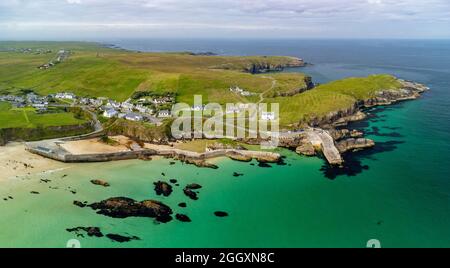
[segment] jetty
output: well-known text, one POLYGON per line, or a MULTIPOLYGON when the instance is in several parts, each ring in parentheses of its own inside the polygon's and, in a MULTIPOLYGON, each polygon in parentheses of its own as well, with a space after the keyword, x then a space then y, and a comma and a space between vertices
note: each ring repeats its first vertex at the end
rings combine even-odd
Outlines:
POLYGON ((339 151, 336 146, 332 137, 326 130, 314 128, 313 129, 309 129, 305 131, 306 135, 307 135, 308 139, 315 148, 319 148, 323 153, 329 164, 334 165, 342 165, 344 161, 339 151))

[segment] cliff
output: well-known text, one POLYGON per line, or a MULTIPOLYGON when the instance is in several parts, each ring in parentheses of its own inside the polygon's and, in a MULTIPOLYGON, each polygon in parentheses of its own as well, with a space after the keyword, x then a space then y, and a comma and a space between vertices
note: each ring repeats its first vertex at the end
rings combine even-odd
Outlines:
POLYGON ((304 67, 306 64, 302 59, 294 57, 288 57, 289 60, 283 63, 273 63, 269 61, 264 62, 264 61, 252 63, 244 67, 244 71, 253 74, 257 74, 271 72, 275 72, 284 70, 285 68, 304 67))

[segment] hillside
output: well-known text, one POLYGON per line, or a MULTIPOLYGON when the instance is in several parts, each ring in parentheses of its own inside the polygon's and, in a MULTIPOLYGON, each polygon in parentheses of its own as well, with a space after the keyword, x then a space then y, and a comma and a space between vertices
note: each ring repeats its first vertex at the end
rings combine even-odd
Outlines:
POLYGON ((0 42, 0 68, 0 92, 13 92, 23 89, 31 89, 40 94, 46 94, 64 91, 70 91, 80 96, 107 97, 120 101, 127 100, 135 91, 176 92, 180 101, 191 102, 193 94, 203 94, 205 101, 225 103, 230 102, 242 102, 251 101, 251 98, 246 98, 228 91, 231 86, 236 86, 255 93, 264 92, 272 87, 272 76, 276 76, 284 90, 294 90, 298 87, 304 86, 304 75, 300 74, 281 75, 269 73, 262 75, 254 75, 250 73, 278 70, 287 66, 300 66, 304 63, 296 58, 286 57, 240 57, 198 56, 186 53, 140 53, 108 48, 89 43, 13 42, 0 42), (54 58, 57 51, 62 49, 70 51, 70 57, 52 68, 41 70, 37 67, 50 61, 54 58), (21 49, 25 48, 51 50, 51 53, 24 53, 20 51, 10 51, 12 48, 21 49))

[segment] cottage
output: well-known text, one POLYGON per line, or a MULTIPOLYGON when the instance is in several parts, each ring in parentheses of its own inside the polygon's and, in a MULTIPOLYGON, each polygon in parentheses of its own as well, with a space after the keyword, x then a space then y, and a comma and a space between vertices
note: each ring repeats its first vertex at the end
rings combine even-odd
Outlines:
POLYGON ((262 120, 267 121, 271 121, 275 120, 275 113, 273 112, 262 112, 261 117, 262 120))
POLYGON ((72 100, 76 99, 76 95, 72 93, 57 93, 55 96, 56 99, 63 99, 72 100))
POLYGON ((158 117, 161 118, 167 118, 171 116, 171 112, 167 110, 162 110, 158 112, 158 117))
POLYGON ((112 118, 118 115, 118 112, 116 110, 112 109, 107 109, 103 114, 103 116, 108 118, 112 118))
POLYGON ((127 120, 134 121, 143 121, 143 116, 139 114, 135 113, 129 113, 127 114, 126 114, 124 118, 127 120))

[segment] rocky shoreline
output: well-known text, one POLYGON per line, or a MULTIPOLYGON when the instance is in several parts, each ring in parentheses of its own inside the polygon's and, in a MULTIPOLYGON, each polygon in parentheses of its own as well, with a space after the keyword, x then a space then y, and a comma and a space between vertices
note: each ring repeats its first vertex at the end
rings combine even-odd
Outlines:
MULTIPOLYGON (((364 133, 354 130, 350 130, 345 128, 349 123, 366 119, 367 115, 364 112, 365 109, 377 106, 382 106, 391 105, 402 101, 418 99, 429 88, 421 84, 409 81, 399 80, 403 87, 401 90, 386 90, 378 92, 375 97, 355 103, 351 108, 344 110, 333 112, 321 118, 316 118, 311 121, 311 128, 294 137, 290 137, 280 140, 282 147, 293 149, 299 154, 307 156, 314 156, 320 153, 324 153, 325 148, 322 143, 315 141, 310 132, 323 132, 332 138, 335 148, 340 155, 350 152, 371 148, 375 146, 375 141, 363 137, 364 133)), ((342 166, 344 162, 341 156, 333 160, 327 159, 329 164, 342 166)))

